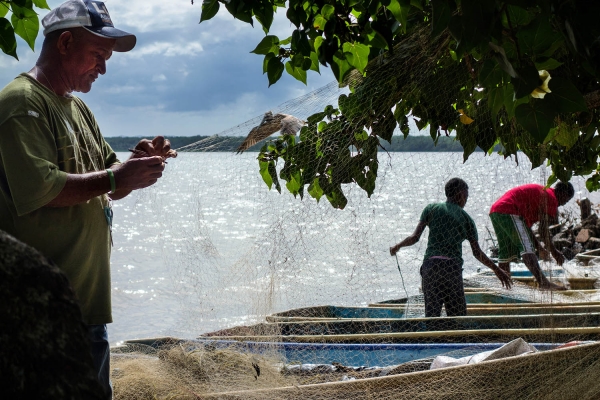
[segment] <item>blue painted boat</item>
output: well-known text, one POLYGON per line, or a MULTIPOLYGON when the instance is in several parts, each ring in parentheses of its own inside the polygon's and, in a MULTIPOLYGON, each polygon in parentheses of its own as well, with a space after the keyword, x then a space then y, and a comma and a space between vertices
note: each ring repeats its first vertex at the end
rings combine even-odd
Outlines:
POLYGON ((505 399, 540 399, 551 400, 574 399, 597 399, 600 392, 600 368, 596 368, 600 362, 600 342, 575 346, 486 361, 481 363, 431 370, 421 370, 414 372, 391 374, 371 378, 312 384, 288 386, 264 389, 241 390, 225 392, 218 390, 214 393, 201 395, 205 399, 281 400, 286 399, 334 399, 343 398, 356 400, 389 399, 484 399, 488 400, 505 399))
MULTIPOLYGON (((432 358, 438 355, 459 352, 463 356, 473 355, 485 351, 494 350, 500 347, 505 343, 470 343, 404 344, 348 344, 304 343, 261 342, 251 341, 243 342, 227 340, 194 340, 186 341, 170 338, 156 338, 152 339, 126 340, 125 345, 136 345, 143 344, 158 349, 166 345, 172 345, 178 343, 184 344, 186 350, 190 351, 196 348, 208 346, 217 349, 230 349, 246 353, 261 354, 278 357, 286 364, 330 364, 337 363, 350 367, 385 367, 422 359, 432 358)), ((547 343, 533 344, 539 350, 547 350, 555 348, 557 344, 547 343)))
MULTIPOLYGON (((492 292, 482 290, 480 291, 465 291, 465 297, 467 304, 514 304, 527 303, 530 301, 492 292)), ((407 298, 401 298, 403 299, 398 299, 382 301, 374 304, 374 306, 396 304, 407 304, 407 298)))

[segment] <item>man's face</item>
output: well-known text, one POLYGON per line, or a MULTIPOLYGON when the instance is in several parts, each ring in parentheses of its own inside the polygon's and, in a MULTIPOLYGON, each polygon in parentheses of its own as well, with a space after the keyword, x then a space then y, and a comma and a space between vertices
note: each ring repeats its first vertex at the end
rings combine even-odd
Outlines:
POLYGON ((106 72, 106 62, 111 56, 116 40, 99 37, 82 29, 76 32, 71 41, 65 48, 63 62, 64 76, 71 91, 76 91, 86 93, 90 91, 93 83, 98 77, 106 72))
POLYGON ((463 209, 466 204, 468 199, 469 194, 468 189, 467 190, 463 190, 460 194, 459 206, 463 209))
POLYGON ((568 195, 562 193, 556 196, 557 200, 557 201, 560 207, 564 205, 571 200, 572 196, 570 197, 568 197, 568 195))

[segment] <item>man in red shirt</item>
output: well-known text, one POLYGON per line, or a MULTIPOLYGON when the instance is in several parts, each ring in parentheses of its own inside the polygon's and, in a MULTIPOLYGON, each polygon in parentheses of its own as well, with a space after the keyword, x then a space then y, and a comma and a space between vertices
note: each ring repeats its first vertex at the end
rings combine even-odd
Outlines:
POLYGON ((550 222, 557 221, 557 208, 567 203, 574 196, 574 189, 571 183, 558 182, 555 187, 546 189, 544 186, 536 184, 528 184, 516 187, 507 192, 493 204, 490 210, 490 217, 498 240, 499 250, 499 267, 510 274, 510 262, 516 259, 520 256, 539 284, 540 289, 553 290, 565 290, 563 286, 550 282, 541 271, 535 252, 536 247, 541 254, 549 250, 559 266, 564 263, 564 255, 553 246, 548 229, 550 222), (531 230, 531 226, 536 222, 540 223, 539 233, 547 247, 543 248, 531 230))

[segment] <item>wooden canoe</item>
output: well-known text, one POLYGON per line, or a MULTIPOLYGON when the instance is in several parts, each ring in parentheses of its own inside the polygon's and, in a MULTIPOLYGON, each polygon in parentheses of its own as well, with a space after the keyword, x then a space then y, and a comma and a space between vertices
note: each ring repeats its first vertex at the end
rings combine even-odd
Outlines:
POLYGON ((201 395, 205 399, 242 399, 246 400, 297 399, 334 399, 343 398, 356 400, 379 399, 419 399, 423 400, 456 399, 501 400, 499 399, 590 400, 600 398, 600 343, 595 343, 488 361, 480 363, 434 370, 430 370, 380 377, 319 384, 230 392, 219 392, 201 395))

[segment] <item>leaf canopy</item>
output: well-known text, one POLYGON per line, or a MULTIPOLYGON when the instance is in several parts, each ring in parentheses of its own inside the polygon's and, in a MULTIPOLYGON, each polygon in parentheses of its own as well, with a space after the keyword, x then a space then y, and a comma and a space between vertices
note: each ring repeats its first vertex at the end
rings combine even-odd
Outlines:
POLYGON ((600 189, 600 137, 597 130, 600 125, 600 26, 594 19, 600 14, 600 2, 547 0, 508 1, 492 0, 286 0, 213 0, 222 2, 234 17, 251 24, 255 17, 268 34, 253 52, 264 56, 263 64, 270 86, 278 81, 284 71, 306 84, 308 70, 319 71, 319 64, 330 67, 339 84, 350 87, 350 94, 339 97, 337 109, 329 105, 324 111, 308 117, 309 125, 302 129, 301 142, 291 142, 284 138, 276 139, 259 154, 259 162, 274 166, 281 160, 284 164, 280 176, 293 194, 301 194, 303 185, 308 185, 308 193, 317 200, 324 195, 334 207, 344 207, 347 203, 342 184, 355 183, 369 195, 374 191, 377 174, 377 149, 381 140, 388 140, 398 130, 406 136, 410 134, 409 120, 413 120, 419 129, 428 129, 435 144, 441 135, 454 132, 464 151, 465 161, 478 147, 490 153, 497 143, 503 157, 523 152, 535 167, 547 163, 552 169, 551 180, 568 180, 574 175, 586 176, 589 190, 600 189), (261 15, 268 7, 276 11, 284 8, 291 25, 290 41, 277 41, 268 35, 269 25, 261 15))

